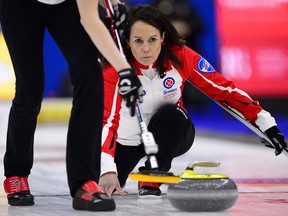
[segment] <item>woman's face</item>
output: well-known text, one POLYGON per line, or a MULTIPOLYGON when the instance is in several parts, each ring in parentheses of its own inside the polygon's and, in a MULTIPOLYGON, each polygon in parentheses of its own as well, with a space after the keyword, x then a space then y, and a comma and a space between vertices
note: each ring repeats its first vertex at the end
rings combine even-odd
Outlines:
POLYGON ((160 53, 161 49, 161 44, 164 40, 164 33, 161 37, 159 30, 153 26, 141 21, 136 21, 131 27, 130 40, 128 41, 127 42, 130 47, 132 53, 134 57, 135 57, 137 61, 144 65, 150 65, 154 63, 157 59, 160 53))

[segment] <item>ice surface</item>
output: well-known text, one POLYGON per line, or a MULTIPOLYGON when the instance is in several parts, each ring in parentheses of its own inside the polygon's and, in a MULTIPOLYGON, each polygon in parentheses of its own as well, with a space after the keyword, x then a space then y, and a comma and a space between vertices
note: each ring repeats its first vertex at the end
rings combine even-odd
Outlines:
MULTIPOLYGON (((235 205, 231 208, 222 212, 203 212, 199 213, 183 212, 173 207, 167 199, 167 185, 160 186, 164 194, 162 199, 138 199, 137 194, 137 182, 129 180, 124 189, 130 193, 125 196, 114 196, 116 204, 116 210, 112 212, 103 212, 99 213, 91 212, 76 211, 72 209, 72 200, 69 194, 67 183, 65 165, 65 145, 66 141, 67 125, 63 124, 61 125, 38 125, 35 136, 35 162, 29 179, 31 191, 35 197, 35 205, 30 207, 12 207, 8 206, 5 193, 2 185, 0 188, 0 216, 16 216, 20 215, 25 216, 49 216, 60 215, 64 216, 89 215, 113 215, 117 216, 138 215, 148 216, 171 215, 207 215, 211 216, 226 215, 246 216, 250 215, 257 216, 281 216, 288 212, 288 171, 287 166, 288 158, 283 155, 275 157, 272 150, 264 147, 261 143, 250 143, 246 141, 233 141, 206 134, 199 132, 196 137, 192 149, 184 155, 177 158, 173 161, 172 170, 176 175, 180 174, 191 161, 200 160, 204 160, 221 161, 221 166, 208 171, 207 168, 196 169, 197 172, 214 172, 226 174, 236 182, 239 192, 239 196, 235 205)), ((2 160, 5 149, 6 125, 9 107, 6 103, 1 103, 0 108, 0 170, 2 174, 0 177, 0 182, 4 181, 3 170, 3 164, 2 160)))

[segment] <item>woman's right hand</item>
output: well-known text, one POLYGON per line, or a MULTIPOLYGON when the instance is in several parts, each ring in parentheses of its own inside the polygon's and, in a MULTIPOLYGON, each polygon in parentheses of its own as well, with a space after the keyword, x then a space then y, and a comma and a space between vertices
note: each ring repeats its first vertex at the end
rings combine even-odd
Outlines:
POLYGON ((118 178, 117 173, 113 172, 108 172, 104 174, 100 177, 99 183, 99 187, 101 187, 108 196, 111 196, 114 190, 115 190, 115 194, 116 193, 119 195, 125 195, 128 193, 124 191, 123 190, 120 185, 118 178))

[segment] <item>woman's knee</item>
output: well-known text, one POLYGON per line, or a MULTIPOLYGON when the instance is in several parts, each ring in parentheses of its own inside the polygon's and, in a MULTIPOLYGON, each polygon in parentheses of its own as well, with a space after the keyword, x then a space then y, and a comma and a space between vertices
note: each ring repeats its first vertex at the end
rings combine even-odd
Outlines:
POLYGON ((185 129, 188 128, 189 124, 191 123, 186 111, 179 107, 175 105, 170 104, 162 107, 157 111, 151 119, 148 126, 148 130, 151 131, 159 131, 163 130, 163 132, 168 133, 168 132, 175 133, 185 134, 185 129))

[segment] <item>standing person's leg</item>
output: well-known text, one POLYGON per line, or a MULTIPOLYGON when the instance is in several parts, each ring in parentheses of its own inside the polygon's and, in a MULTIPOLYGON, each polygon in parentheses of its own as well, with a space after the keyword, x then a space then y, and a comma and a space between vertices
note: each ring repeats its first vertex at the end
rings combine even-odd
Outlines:
POLYGON ((6 150, 4 158, 4 175, 7 177, 4 183, 5 190, 8 195, 8 203, 11 205, 34 205, 33 197, 30 193, 27 177, 30 173, 33 163, 33 154, 34 136, 38 114, 40 110, 44 88, 43 44, 45 23, 44 25, 45 7, 40 6, 39 2, 35 1, 19 0, 0 0, 0 16, 3 34, 6 42, 13 65, 16 78, 16 89, 15 96, 13 100, 9 115, 6 150))
POLYGON ((70 118, 67 139, 67 156, 66 154, 68 182, 71 195, 73 198, 73 208, 81 210, 102 211, 115 210, 115 204, 112 198, 105 196, 103 191, 99 189, 95 182, 99 182, 100 168, 101 140, 104 104, 104 88, 102 72, 98 61, 99 53, 81 24, 78 9, 75 0, 71 1, 67 1, 58 5, 56 10, 53 11, 53 15, 48 26, 49 31, 64 55, 68 63, 71 80, 73 87, 73 105, 70 118), (82 194, 86 192, 92 194, 91 200, 82 200, 82 194), (90 191, 91 187, 94 190, 90 191))

